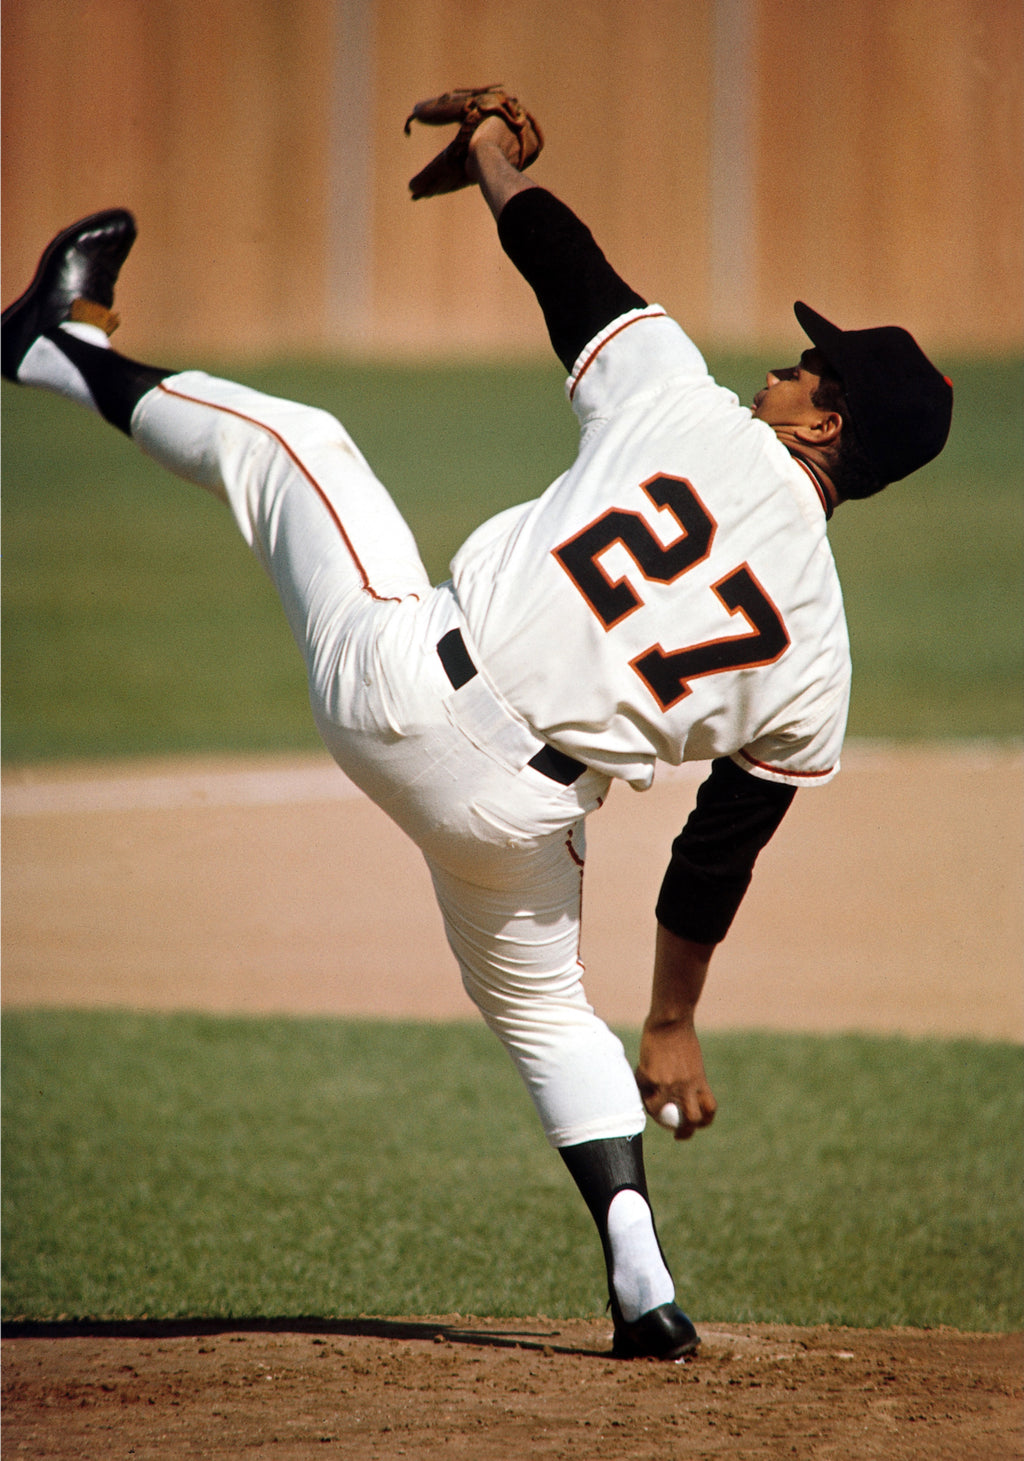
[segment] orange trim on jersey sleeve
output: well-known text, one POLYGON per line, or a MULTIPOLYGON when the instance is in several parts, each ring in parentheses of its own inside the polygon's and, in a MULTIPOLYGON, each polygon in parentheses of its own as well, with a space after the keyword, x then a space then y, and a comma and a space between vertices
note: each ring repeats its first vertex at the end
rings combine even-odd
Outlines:
POLYGON ((601 340, 599 344, 588 357, 574 378, 569 391, 569 400, 573 399, 577 387, 583 376, 606 345, 619 334, 632 325, 644 320, 668 317, 663 309, 655 312, 638 314, 625 321, 608 335, 601 340))
POLYGON ((275 440, 316 493, 325 507, 334 524, 362 579, 364 589, 371 597, 384 602, 400 602, 400 596, 382 596, 373 589, 366 571, 343 524, 324 490, 285 439, 269 425, 231 407, 192 396, 168 386, 161 380, 157 388, 171 396, 230 415, 265 432, 275 440))
POLYGON ((770 763, 765 763, 752 756, 745 750, 741 748, 736 754, 743 758, 749 765, 754 766, 779 776, 797 778, 808 780, 816 780, 828 777, 834 774, 836 768, 832 767, 824 771, 800 771, 771 765, 770 763))

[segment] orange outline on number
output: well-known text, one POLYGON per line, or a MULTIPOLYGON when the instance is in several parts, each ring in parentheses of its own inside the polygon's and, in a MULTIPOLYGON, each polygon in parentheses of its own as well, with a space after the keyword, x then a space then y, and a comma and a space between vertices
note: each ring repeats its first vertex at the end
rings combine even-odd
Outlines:
POLYGON ((789 647, 791 641, 781 614, 747 563, 743 562, 710 586, 731 619, 740 614, 750 627, 750 633, 722 637, 668 651, 660 644, 650 646, 628 662, 649 690, 663 711, 668 711, 692 692, 688 681, 713 674, 756 668, 776 662, 789 647), (781 632, 783 643, 771 653, 760 658, 713 666, 679 676, 680 692, 670 700, 664 702, 651 682, 639 667, 639 662, 653 654, 669 659, 717 646, 738 645, 747 642, 754 644, 765 641, 765 631, 754 622, 742 603, 731 609, 718 590, 744 572, 781 632))
POLYGON ((621 546, 629 556, 640 576, 646 581, 669 585, 709 558, 719 525, 687 478, 659 471, 638 484, 656 512, 667 511, 680 529, 679 536, 664 544, 656 535, 645 517, 633 508, 610 507, 550 551, 572 582, 588 607, 607 632, 644 606, 644 599, 639 595, 625 572, 613 580, 598 559, 614 546, 621 546), (566 550, 611 517, 631 519, 639 523, 656 551, 667 556, 691 539, 694 530, 683 523, 670 502, 658 503, 649 490, 652 484, 665 481, 683 486, 705 521, 708 537, 705 551, 669 576, 656 578, 647 573, 624 537, 617 532, 588 554, 587 560, 611 592, 624 587, 634 600, 633 604, 609 619, 605 616, 562 555, 566 550))
MULTIPOLYGON (((669 585, 709 558, 719 526, 688 479, 673 474, 655 473, 639 485, 657 511, 667 510, 679 526, 681 535, 668 544, 660 542, 645 517, 634 509, 611 507, 550 551, 607 633, 646 604, 625 572, 613 581, 599 559, 608 549, 621 544, 645 582, 669 585), (580 543, 607 519, 614 518, 638 523, 652 546, 653 553, 668 558, 694 535, 695 528, 686 524, 670 501, 658 502, 649 489, 656 482, 670 482, 685 488, 691 505, 701 515, 707 535, 706 549, 683 567, 660 576, 645 569, 634 548, 618 530, 587 552, 576 569, 564 559, 565 550, 580 543), (634 602, 619 612, 610 604, 603 609, 579 576, 584 562, 599 576, 611 595, 623 588, 634 602)), ((708 640, 669 651, 660 644, 651 645, 628 662, 663 711, 667 711, 692 692, 688 681, 711 674, 755 668, 776 662, 790 646, 790 638, 781 614, 745 560, 710 586, 731 619, 741 613, 751 632, 708 640), (665 700, 640 665, 652 657, 661 662, 698 657, 701 651, 719 646, 754 645, 768 642, 772 650, 758 658, 712 665, 677 674, 678 693, 665 700), (741 601, 731 608, 720 590, 741 578, 765 612, 757 623, 741 601)))

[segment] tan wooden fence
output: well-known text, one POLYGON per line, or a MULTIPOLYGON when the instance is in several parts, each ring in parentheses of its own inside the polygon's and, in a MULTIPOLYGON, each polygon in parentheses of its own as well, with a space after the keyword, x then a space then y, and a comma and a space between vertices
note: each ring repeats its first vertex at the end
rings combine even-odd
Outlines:
POLYGON ((405 182, 443 140, 435 132, 401 135, 409 104, 445 86, 504 79, 542 119, 549 143, 532 176, 557 192, 588 221, 611 260, 641 293, 666 305, 701 343, 773 347, 798 340, 790 304, 801 297, 845 325, 904 322, 934 351, 1018 351, 1024 332, 1023 5, 1020 0, 517 0, 250 0, 2 0, 4 302, 19 292, 49 234, 82 213, 120 203, 137 212, 141 236, 120 290, 124 349, 170 364, 184 363, 187 353, 233 357, 351 351, 402 357, 517 354, 545 348, 532 296, 502 256, 481 199, 472 192, 412 204, 405 182))

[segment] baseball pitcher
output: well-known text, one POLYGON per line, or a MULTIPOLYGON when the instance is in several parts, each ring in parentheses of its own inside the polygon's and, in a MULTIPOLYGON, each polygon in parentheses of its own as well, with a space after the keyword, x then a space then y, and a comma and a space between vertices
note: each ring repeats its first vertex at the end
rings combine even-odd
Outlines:
POLYGON ((622 281, 572 210, 523 174, 543 146, 537 122, 500 87, 451 92, 417 106, 408 122, 457 125, 457 136, 410 185, 420 199, 478 184, 507 254, 535 291, 581 428, 577 456, 545 491, 482 525, 456 553, 448 582, 431 585, 408 527, 345 429, 331 415, 204 374, 143 366, 110 349, 115 285, 136 233, 125 209, 94 213, 51 241, 26 292, 2 315, 2 372, 8 379, 56 392, 99 413, 169 470, 221 497, 274 584, 307 669, 313 716, 330 755, 421 848, 466 991, 519 1068, 549 1142, 559 1151, 592 1215, 603 1244, 617 1357, 675 1360, 694 1352, 700 1339, 681 1307, 655 1229, 644 1173, 642 1134, 648 1113, 685 1141, 716 1113, 694 1022, 713 949, 725 936, 764 848, 800 787, 825 784, 837 772, 848 707, 850 666, 842 599, 826 529, 833 511, 919 469, 943 448, 951 421, 952 387, 902 328, 843 331, 802 303, 794 311, 810 343, 793 365, 769 371, 750 408, 712 379, 699 351, 676 322, 622 281), (636 1070, 585 995, 579 949, 585 818, 600 807, 613 781, 649 788, 657 763, 710 762, 692 814, 673 845, 656 904, 657 936, 651 1000, 636 1070))

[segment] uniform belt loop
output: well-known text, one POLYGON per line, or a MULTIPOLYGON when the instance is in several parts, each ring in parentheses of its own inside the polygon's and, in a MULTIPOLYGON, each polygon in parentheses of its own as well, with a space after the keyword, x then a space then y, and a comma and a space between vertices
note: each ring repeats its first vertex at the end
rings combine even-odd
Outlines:
POLYGON ((474 678, 478 672, 466 648, 462 633, 457 627, 445 634, 437 644, 437 652, 443 667, 450 682, 456 690, 474 678))

